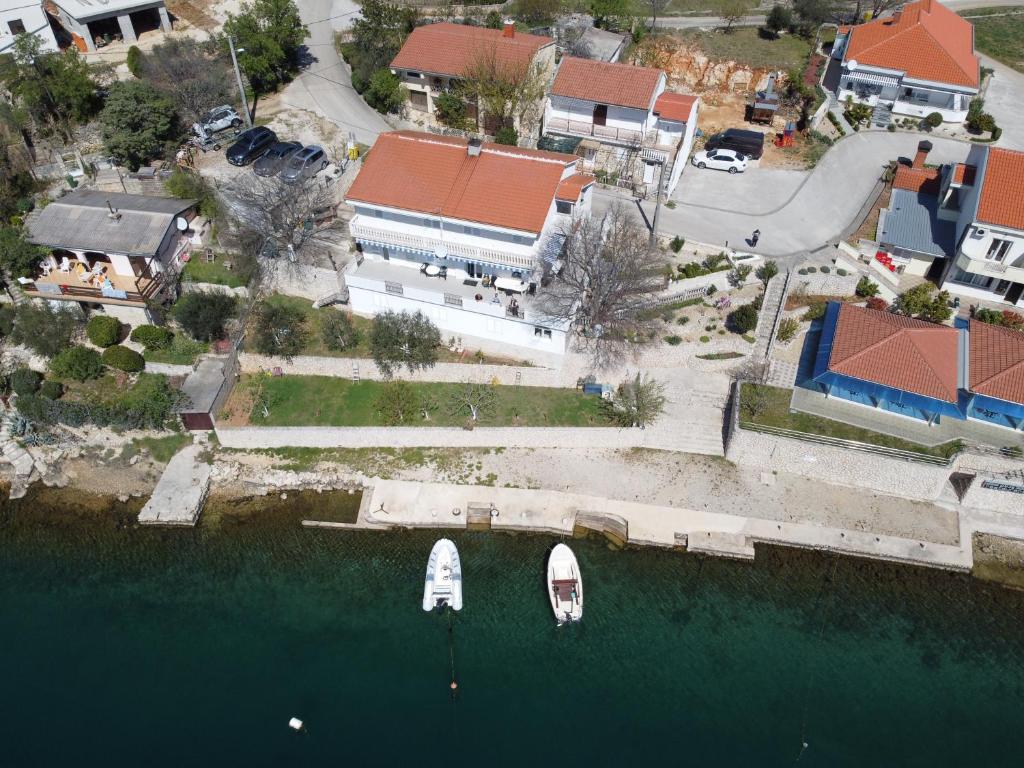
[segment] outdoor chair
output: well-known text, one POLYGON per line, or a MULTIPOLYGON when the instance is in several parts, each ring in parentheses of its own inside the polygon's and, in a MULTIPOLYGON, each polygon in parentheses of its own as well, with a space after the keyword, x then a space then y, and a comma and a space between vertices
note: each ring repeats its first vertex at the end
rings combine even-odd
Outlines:
POLYGON ((71 268, 69 259, 67 256, 63 256, 59 268, 61 272, 66 273, 70 273, 71 268))

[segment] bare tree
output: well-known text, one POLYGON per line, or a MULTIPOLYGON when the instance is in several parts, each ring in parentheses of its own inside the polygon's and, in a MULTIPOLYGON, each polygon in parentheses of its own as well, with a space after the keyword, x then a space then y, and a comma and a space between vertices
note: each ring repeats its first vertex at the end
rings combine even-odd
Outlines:
POLYGON ((477 104, 479 110, 499 127, 508 125, 526 133, 532 132, 539 122, 543 107, 546 78, 545 68, 538 62, 505 60, 498 56, 496 46, 481 46, 472 56, 463 74, 461 89, 464 98, 477 104))
POLYGON ((652 19, 651 26, 651 30, 654 30, 656 26, 658 14, 665 9, 669 2, 669 0, 643 0, 643 5, 650 8, 652 19))
POLYGON ((622 204, 615 204, 601 218, 591 217, 580 222, 566 239, 562 272, 542 292, 539 298, 539 312, 550 320, 569 323, 576 335, 577 345, 588 353, 597 368, 603 368, 621 357, 627 345, 646 336, 656 319, 651 312, 655 295, 664 285, 664 265, 656 250, 650 246, 648 231, 622 204))
POLYGON ((735 23, 743 19, 748 11, 749 5, 748 0, 727 0, 721 8, 720 13, 721 18, 726 22, 726 31, 730 33, 735 23))
POLYGON ((155 46, 152 51, 144 54, 140 63, 140 77, 171 98, 183 123, 188 124, 196 121, 209 109, 232 101, 233 91, 227 62, 222 51, 214 44, 186 38, 168 38, 162 44, 155 46))
POLYGON ((574 26, 567 29, 564 33, 562 42, 565 55, 578 58, 589 59, 593 58, 593 52, 589 43, 584 37, 586 29, 582 26, 574 26))
POLYGON ((297 259, 300 251, 315 251, 314 245, 327 245, 341 232, 333 215, 336 203, 334 188, 330 182, 318 176, 291 183, 286 182, 277 177, 260 177, 253 174, 241 174, 232 188, 224 190, 225 204, 232 212, 242 227, 259 234, 262 252, 272 251, 291 260, 297 259))
POLYGON ((620 384, 613 399, 608 403, 607 408, 610 416, 619 426, 644 428, 658 419, 664 412, 667 401, 664 384, 638 372, 633 379, 628 379, 620 384))
POLYGON ((469 415, 471 422, 475 425, 481 416, 485 416, 492 411, 496 401, 496 395, 495 388, 489 384, 466 381, 452 388, 449 397, 449 406, 452 416, 469 415))

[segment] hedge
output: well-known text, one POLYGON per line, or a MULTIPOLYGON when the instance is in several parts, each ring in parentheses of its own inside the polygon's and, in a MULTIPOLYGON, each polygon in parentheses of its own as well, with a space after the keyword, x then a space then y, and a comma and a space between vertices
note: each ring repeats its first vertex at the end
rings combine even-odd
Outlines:
POLYGON ((105 350, 102 356, 103 363, 111 367, 130 373, 138 372, 144 369, 145 362, 143 356, 127 347, 120 345, 114 345, 105 350))
POLYGON ((130 336, 131 340, 141 344, 148 350, 166 349, 171 343, 173 339, 173 333, 168 329, 160 326, 150 325, 140 325, 133 329, 130 336))

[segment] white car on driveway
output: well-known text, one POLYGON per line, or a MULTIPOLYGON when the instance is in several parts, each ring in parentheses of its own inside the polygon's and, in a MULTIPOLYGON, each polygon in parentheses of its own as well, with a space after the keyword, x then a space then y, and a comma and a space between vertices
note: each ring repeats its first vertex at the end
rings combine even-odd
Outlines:
POLYGON ((727 149, 716 149, 708 151, 702 151, 694 154, 691 162, 700 169, 709 168, 720 170, 725 170, 732 174, 745 171, 749 162, 746 156, 733 150, 727 149))

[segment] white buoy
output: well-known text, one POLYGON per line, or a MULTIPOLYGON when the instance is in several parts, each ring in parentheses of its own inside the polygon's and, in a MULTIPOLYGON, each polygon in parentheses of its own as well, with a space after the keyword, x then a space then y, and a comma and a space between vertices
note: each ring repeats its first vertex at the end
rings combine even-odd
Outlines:
POLYGON ((292 717, 289 721, 289 727, 296 731, 301 731, 304 727, 303 721, 300 718, 292 717))

